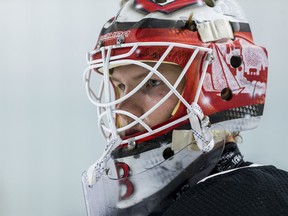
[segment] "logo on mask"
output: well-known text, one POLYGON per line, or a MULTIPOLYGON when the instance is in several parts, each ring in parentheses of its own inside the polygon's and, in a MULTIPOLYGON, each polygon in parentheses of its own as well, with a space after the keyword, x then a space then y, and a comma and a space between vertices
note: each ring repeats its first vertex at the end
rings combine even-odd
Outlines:
POLYGON ((134 3, 135 8, 138 9, 142 10, 148 13, 154 12, 157 11, 164 13, 171 13, 175 11, 190 5, 196 4, 203 3, 203 0, 135 0, 134 3))

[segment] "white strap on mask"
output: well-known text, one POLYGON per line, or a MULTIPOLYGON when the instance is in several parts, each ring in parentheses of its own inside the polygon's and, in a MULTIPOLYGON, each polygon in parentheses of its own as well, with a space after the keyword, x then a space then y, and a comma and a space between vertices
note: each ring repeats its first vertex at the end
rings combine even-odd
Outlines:
POLYGON ((196 141, 199 149, 204 152, 208 152, 213 149, 215 143, 214 142, 213 136, 210 130, 209 131, 210 124, 209 117, 204 115, 200 106, 196 103, 192 103, 191 107, 192 107, 193 112, 191 112, 189 118, 193 134, 196 141))
POLYGON ((210 42, 219 40, 224 39, 233 39, 234 37, 232 27, 229 21, 227 20, 221 19, 217 19, 219 20, 200 22, 202 23, 197 23, 197 29, 202 41, 205 42, 210 42))

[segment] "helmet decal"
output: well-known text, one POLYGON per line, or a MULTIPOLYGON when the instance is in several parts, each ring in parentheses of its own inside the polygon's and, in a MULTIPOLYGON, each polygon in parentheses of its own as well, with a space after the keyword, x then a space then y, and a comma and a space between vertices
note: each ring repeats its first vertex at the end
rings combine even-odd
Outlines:
POLYGON ((190 5, 196 4, 203 3, 203 0, 161 0, 134 0, 134 5, 136 9, 139 9, 144 11, 147 13, 149 13, 157 11, 164 13, 170 13, 175 12, 175 11, 190 5))
MULTIPOLYGON (((266 50, 241 39, 236 39, 233 43, 227 44, 216 43, 210 45, 213 50, 214 62, 208 67, 203 87, 203 91, 206 98, 202 100, 211 101, 212 96, 215 101, 215 97, 225 97, 222 92, 226 89, 231 91, 231 97, 227 99, 223 98, 223 102, 233 100, 234 106, 241 106, 241 100, 251 100, 246 105, 261 103, 263 103, 265 96, 267 82, 268 62, 266 50)), ((221 111, 220 106, 216 110, 221 111)))

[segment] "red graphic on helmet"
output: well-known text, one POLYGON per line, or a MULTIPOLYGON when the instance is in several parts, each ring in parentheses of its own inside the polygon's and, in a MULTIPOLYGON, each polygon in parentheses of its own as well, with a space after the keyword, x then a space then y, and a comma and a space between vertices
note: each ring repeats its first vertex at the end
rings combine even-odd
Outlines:
POLYGON ((168 0, 164 1, 156 0, 135 0, 134 3, 136 9, 140 9, 145 11, 149 13, 157 11, 165 13, 171 13, 175 11, 190 5, 196 4, 203 3, 203 0, 168 0))
POLYGON ((119 186, 120 186, 122 190, 122 194, 120 194, 119 199, 120 200, 124 200, 128 198, 132 195, 134 191, 134 187, 133 183, 129 180, 130 172, 130 168, 127 164, 119 162, 115 164, 117 170, 118 176, 119 179, 120 177, 119 186))

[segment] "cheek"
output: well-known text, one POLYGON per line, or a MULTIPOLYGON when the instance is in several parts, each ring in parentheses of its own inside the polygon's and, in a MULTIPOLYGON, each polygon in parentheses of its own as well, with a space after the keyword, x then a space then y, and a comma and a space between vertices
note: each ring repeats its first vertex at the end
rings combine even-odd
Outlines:
MULTIPOLYGON (((172 95, 159 107, 149 116, 148 115, 149 122, 150 122, 154 125, 161 123, 168 120, 170 118, 173 111, 178 101, 178 98, 174 95, 172 95)), ((150 108, 155 105, 159 101, 167 94, 164 93, 160 93, 156 95, 154 96, 156 97, 150 98, 150 101, 145 104, 147 105, 148 103, 150 108)))
POLYGON ((169 113, 170 116, 172 112, 177 104, 177 103, 179 99, 174 95, 173 95, 169 97, 163 105, 163 106, 169 113))
POLYGON ((143 102, 145 102, 145 104, 142 104, 146 106, 146 107, 150 107, 150 108, 159 102, 167 93, 167 92, 162 89, 158 89, 156 92, 156 90, 148 92, 149 93, 142 94, 142 95, 141 99, 142 97, 143 102))

